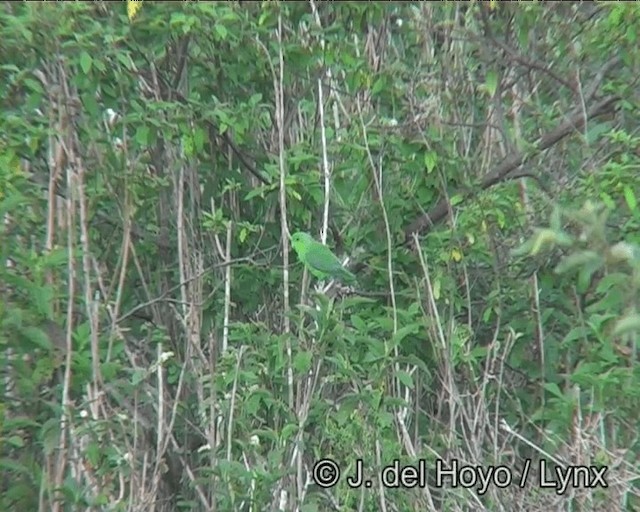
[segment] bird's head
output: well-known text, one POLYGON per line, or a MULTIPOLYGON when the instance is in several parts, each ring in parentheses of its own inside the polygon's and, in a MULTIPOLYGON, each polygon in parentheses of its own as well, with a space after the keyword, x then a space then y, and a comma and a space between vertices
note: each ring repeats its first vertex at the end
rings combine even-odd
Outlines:
POLYGON ((303 247, 307 243, 313 240, 311 236, 307 233, 303 232, 295 232, 291 237, 291 241, 293 248, 297 251, 299 247, 303 247))

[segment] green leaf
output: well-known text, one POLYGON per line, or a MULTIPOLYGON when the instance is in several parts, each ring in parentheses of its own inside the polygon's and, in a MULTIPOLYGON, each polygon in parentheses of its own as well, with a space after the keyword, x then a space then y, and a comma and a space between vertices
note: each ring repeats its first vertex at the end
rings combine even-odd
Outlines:
POLYGON ((36 327, 25 327, 22 331, 21 331, 24 337, 31 341, 35 345, 46 350, 51 350, 53 346, 50 339, 44 331, 36 327))
POLYGON ((489 351, 488 347, 483 346, 480 346, 473 348, 470 353, 470 359, 474 360, 478 360, 486 358, 489 351))
POLYGON ((141 146, 148 146, 149 134, 150 131, 148 126, 143 126, 138 127, 136 131, 135 138, 136 142, 141 146))
POLYGON ((243 407, 243 412, 250 416, 257 416, 258 411, 263 401, 263 398, 259 392, 251 394, 245 401, 243 407))
POLYGON ((8 458, 0 458, 0 469, 3 469, 2 473, 6 475, 10 473, 15 476, 22 475, 29 477, 33 477, 33 470, 15 461, 8 458))
POLYGON ((131 58, 128 52, 124 52, 121 48, 115 55, 117 60, 130 72, 133 68, 131 58))
POLYGON ((531 250, 531 255, 537 255, 542 249, 547 247, 555 243, 557 239, 556 233, 550 229, 539 229, 535 235, 533 239, 533 244, 531 250))
POLYGON ((89 53, 85 51, 83 51, 80 56, 80 64, 81 68, 84 73, 84 74, 88 74, 90 71, 92 66, 93 60, 89 53))
POLYGON ((53 318, 53 289, 49 286, 41 286, 31 285, 29 291, 33 302, 37 309, 38 313, 48 319, 53 318))
POLYGON ((616 205, 616 204, 612 197, 607 193, 603 191, 601 191, 599 196, 601 201, 602 201, 605 206, 610 209, 614 209, 616 205))
POLYGON ((205 137, 206 136, 205 132, 202 128, 198 127, 194 130, 193 137, 193 141, 195 146, 195 150, 199 153, 203 151, 204 147, 205 137))
POLYGON ((300 373, 304 373, 308 372, 311 367, 312 357, 313 359, 313 353, 309 351, 303 351, 296 354, 293 361, 293 365, 294 369, 300 373))
POLYGON ((552 383, 546 383, 544 386, 545 389, 558 398, 563 399, 561 400, 566 400, 566 398, 564 394, 556 383, 550 382, 552 383))
POLYGON ((337 413, 335 415, 336 420, 339 425, 343 425, 349 421, 354 411, 359 407, 361 400, 359 395, 351 393, 345 395, 342 400, 340 400, 337 413))
POLYGON ((262 99, 262 97, 263 97, 261 93, 253 93, 248 102, 251 107, 255 107, 262 99))
POLYGON ((626 185, 623 190, 625 200, 630 211, 633 212, 637 209, 637 199, 633 190, 630 186, 626 185))
POLYGON ((613 330, 613 335, 618 336, 632 332, 640 332, 640 315, 636 314, 631 314, 624 317, 617 321, 613 330))
POLYGON ((510 252, 513 257, 521 257, 526 255, 530 255, 532 250, 534 246, 534 238, 532 237, 523 243, 518 247, 511 250, 510 252))
POLYGON ((382 76, 376 80, 372 87, 371 91, 373 95, 376 95, 386 87, 387 81, 385 76, 382 76))
POLYGON ((193 156, 194 152, 194 148, 193 137, 187 134, 183 134, 182 139, 182 144, 185 155, 189 157, 193 156))
POLYGON ((352 315, 350 319, 355 329, 363 333, 367 331, 367 327, 365 322, 360 317, 356 315, 352 315))
POLYGON ((461 194, 457 194, 453 196, 452 196, 450 201, 453 206, 457 205, 463 202, 464 198, 461 194))
POLYGON ((625 34, 627 41, 631 44, 636 44, 637 38, 637 27, 632 23, 630 23, 627 28, 626 34, 625 34))
POLYGON ((100 116, 100 108, 95 98, 95 92, 90 92, 82 96, 82 103, 86 111, 92 118, 96 118, 100 116))
POLYGON ((603 260, 602 259, 601 255, 594 251, 590 250, 586 250, 584 251, 576 252, 561 260, 554 270, 555 273, 560 274, 565 273, 579 266, 584 266, 588 264, 594 264, 603 260))
POLYGON ((224 40, 226 39, 228 35, 228 31, 226 27, 224 25, 220 24, 215 24, 214 29, 219 38, 219 39, 224 40))
POLYGON ((84 454, 87 459, 92 466, 96 467, 99 465, 102 454, 104 452, 104 448, 99 445, 98 443, 94 442, 90 442, 84 449, 84 454))
POLYGON ((369 349, 363 359, 362 363, 373 363, 381 360, 386 357, 384 344, 382 341, 375 339, 371 339, 369 345, 369 349))
POLYGON ((261 185, 256 187, 246 194, 243 201, 247 201, 257 196, 264 197, 265 192, 266 193, 272 192, 277 189, 277 185, 261 185))
POLYGON ((435 169, 438 160, 437 155, 438 154, 433 151, 429 151, 424 154, 424 163, 427 170, 427 173, 429 174, 435 169))
POLYGON ((0 65, 0 70, 12 73, 16 73, 20 71, 20 68, 13 64, 2 64, 4 65, 0 65))
POLYGON ((289 439, 298 432, 299 429, 297 424, 295 424, 291 423, 284 426, 281 432, 280 440, 285 441, 289 439))
POLYGON ((55 248, 50 251, 52 252, 46 253, 43 257, 43 268, 48 269, 54 269, 66 264, 67 262, 67 248, 55 248))
POLYGON ((16 448, 22 448, 26 445, 24 441, 20 436, 14 435, 4 439, 10 445, 16 448))
POLYGON ((25 86, 33 91, 41 94, 44 93, 44 89, 40 81, 28 77, 26 78, 25 78, 23 82, 25 86))
POLYGON ((412 377, 408 372, 401 370, 395 372, 395 374, 398 379, 401 383, 402 384, 410 389, 414 389, 414 382, 412 377))
POLYGON ((572 342, 586 338, 588 331, 587 326, 580 325, 572 329, 566 334, 562 340, 562 344, 571 344, 572 342))
POLYGON ((603 261, 598 262, 594 261, 582 267, 579 272, 578 276, 577 285, 577 289, 579 293, 586 293, 589 288, 591 284, 593 274, 603 265, 603 261))
MULTIPOLYGON (((10 191, 2 201, 0 201, 0 216, 4 216, 5 213, 13 211, 19 211, 21 206, 25 204, 27 201, 26 197, 21 194, 17 191, 10 191)), ((3 228, 4 228, 4 224, 0 229, 0 233, 3 228)))
POLYGON ((490 97, 494 96, 496 92, 498 83, 498 77, 496 72, 492 70, 488 70, 486 77, 485 86, 488 93, 490 97))
POLYGON ((138 368, 133 371, 131 381, 131 385, 135 386, 139 385, 145 379, 147 375, 147 373, 144 369, 138 368))
POLYGON ((93 59, 93 66, 100 72, 104 72, 106 71, 106 67, 104 63, 102 61, 93 59))
POLYGON ((586 138, 587 144, 591 145, 599 140, 604 133, 611 131, 611 126, 607 123, 601 123, 599 124, 595 124, 591 126, 588 130, 586 134, 586 138))
POLYGON ((615 272, 617 273, 612 273, 605 276, 600 280, 596 289, 596 293, 601 294, 605 293, 613 287, 619 287, 623 286, 628 280, 628 276, 623 273, 615 272))
MULTIPOLYGON (((3 427, 8 430, 13 429, 19 429, 35 427, 41 427, 40 423, 29 418, 25 417, 14 417, 12 418, 3 418, 3 427)), ((0 414, 2 410, 0 407, 0 414)))
POLYGON ((414 323, 400 328, 394 335, 392 339, 393 346, 399 346, 403 339, 409 335, 414 334, 418 332, 420 327, 418 324, 414 323))
POLYGON ((562 230, 560 230, 555 232, 555 243, 560 246, 565 247, 570 247, 574 244, 574 240, 572 236, 562 230))

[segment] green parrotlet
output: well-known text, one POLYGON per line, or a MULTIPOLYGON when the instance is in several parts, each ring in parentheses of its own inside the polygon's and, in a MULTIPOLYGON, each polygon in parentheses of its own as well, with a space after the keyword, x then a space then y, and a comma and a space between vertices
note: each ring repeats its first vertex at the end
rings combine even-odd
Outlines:
POLYGON ((297 232, 291 238, 292 246, 301 261, 315 277, 321 280, 325 280, 329 278, 337 279, 345 284, 352 285, 356 284, 356 276, 344 268, 339 260, 328 247, 314 240, 312 236, 304 232, 297 232))

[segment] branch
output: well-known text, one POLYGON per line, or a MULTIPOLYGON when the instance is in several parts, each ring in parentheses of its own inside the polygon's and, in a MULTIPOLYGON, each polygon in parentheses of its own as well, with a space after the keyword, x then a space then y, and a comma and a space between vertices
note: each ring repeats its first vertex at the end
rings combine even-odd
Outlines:
MULTIPOLYGON (((539 139, 532 150, 515 152, 508 156, 492 171, 484 177, 480 184, 480 189, 484 190, 508 178, 510 173, 519 168, 526 159, 533 157, 554 145, 564 138, 572 133, 583 129, 587 120, 600 116, 610 111, 619 98, 613 95, 606 97, 595 104, 586 113, 579 107, 567 120, 556 128, 539 139)), ((405 243, 410 243, 413 234, 423 233, 444 219, 450 206, 446 199, 441 201, 427 213, 420 216, 410 223, 405 230, 405 243)), ((466 199, 473 194, 469 193, 465 195, 466 199)))
MULTIPOLYGON (((239 149, 227 132, 221 134, 217 126, 211 120, 205 119, 204 122, 210 129, 213 135, 222 139, 226 142, 245 169, 248 171, 263 184, 267 185, 271 184, 269 179, 262 174, 248 159, 239 149)), ((170 91, 179 102, 184 105, 189 105, 192 103, 182 94, 181 94, 167 78, 158 72, 157 75, 159 79, 169 92, 170 91)), ((140 52, 142 56, 150 68, 154 65, 149 58, 142 52, 140 52)), ((177 74, 174 78, 175 83, 179 82, 180 74, 177 74)), ((128 44, 128 48, 133 51, 137 50, 132 46, 128 44)), ((202 108, 202 105, 190 105, 195 108, 202 108)), ((186 52, 187 48, 185 43, 181 49, 186 52)), ((179 61, 178 68, 179 70, 181 65, 179 61)), ((187 38, 187 43, 190 41, 187 38)))

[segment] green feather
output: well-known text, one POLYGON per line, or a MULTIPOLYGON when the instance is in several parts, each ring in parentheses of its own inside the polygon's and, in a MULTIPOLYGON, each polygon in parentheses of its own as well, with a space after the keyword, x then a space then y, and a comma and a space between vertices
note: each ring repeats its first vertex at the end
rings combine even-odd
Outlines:
POLYGON ((292 236, 292 245, 299 258, 316 278, 323 280, 329 277, 337 279, 346 284, 355 284, 356 278, 353 274, 343 267, 340 261, 328 247, 316 241, 308 233, 298 232, 292 236))

